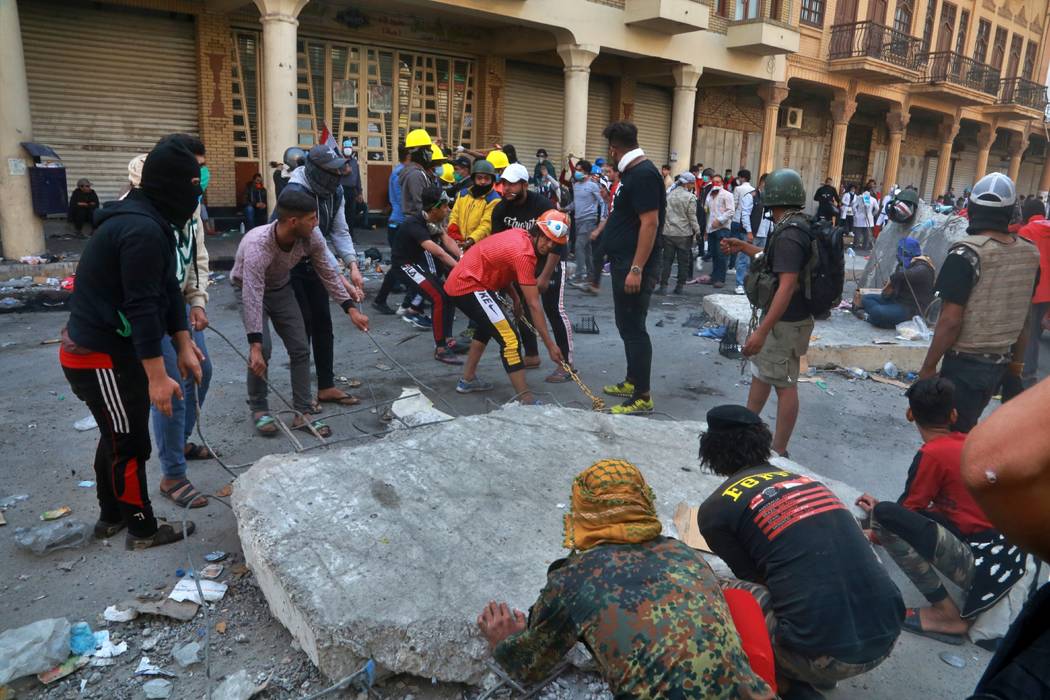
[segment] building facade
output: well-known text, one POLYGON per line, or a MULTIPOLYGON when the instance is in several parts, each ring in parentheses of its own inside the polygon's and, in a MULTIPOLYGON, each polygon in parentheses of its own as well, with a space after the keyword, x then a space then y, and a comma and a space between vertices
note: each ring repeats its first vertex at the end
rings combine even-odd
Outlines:
POLYGON ((873 178, 882 186, 915 184, 927 197, 952 189, 958 194, 982 171, 997 168, 1014 176, 1022 193, 1047 190, 1045 103, 1047 0, 893 0, 510 0, 106 0, 90 3, 67 0, 0 0, 0 149, 6 166, 0 172, 0 233, 6 258, 43 250, 39 221, 32 215, 26 178, 13 161, 26 161, 21 141, 45 143, 63 156, 70 182, 88 176, 104 200, 116 196, 125 183, 127 162, 168 132, 198 132, 206 144, 212 177, 207 199, 212 207, 235 207, 255 172, 268 176, 288 145, 312 146, 323 128, 358 145, 367 200, 374 210, 386 207, 386 181, 396 161, 398 142, 409 129, 424 127, 449 148, 513 144, 528 167, 542 146, 558 164, 569 154, 592 159, 606 154, 600 131, 613 119, 635 120, 643 148, 657 162, 680 172, 696 161, 720 170, 748 167, 756 173, 787 165, 801 171, 810 192, 828 175, 838 183, 873 178))

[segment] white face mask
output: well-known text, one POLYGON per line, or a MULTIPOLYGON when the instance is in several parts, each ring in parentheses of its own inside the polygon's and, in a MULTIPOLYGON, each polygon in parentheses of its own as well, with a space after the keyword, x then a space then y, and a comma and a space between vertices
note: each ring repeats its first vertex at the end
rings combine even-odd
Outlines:
POLYGON ((343 150, 343 155, 347 157, 352 157, 355 150, 351 147, 344 147, 343 150))

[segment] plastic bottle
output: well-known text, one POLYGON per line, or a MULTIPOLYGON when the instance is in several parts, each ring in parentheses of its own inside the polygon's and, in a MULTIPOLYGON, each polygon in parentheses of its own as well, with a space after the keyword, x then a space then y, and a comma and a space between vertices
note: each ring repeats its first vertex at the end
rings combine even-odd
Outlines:
POLYGON ((852 367, 847 370, 849 374, 852 378, 861 379, 866 379, 870 377, 867 372, 861 368, 857 367, 852 367))
POLYGON ((81 546, 86 540, 90 531, 90 526, 83 522, 68 518, 61 520, 49 522, 32 528, 19 528, 15 530, 15 540, 18 547, 41 555, 65 548, 75 548, 81 546))
POLYGON ((893 379, 897 378, 899 374, 899 371, 895 364, 891 361, 887 361, 883 367, 883 374, 887 377, 893 379))

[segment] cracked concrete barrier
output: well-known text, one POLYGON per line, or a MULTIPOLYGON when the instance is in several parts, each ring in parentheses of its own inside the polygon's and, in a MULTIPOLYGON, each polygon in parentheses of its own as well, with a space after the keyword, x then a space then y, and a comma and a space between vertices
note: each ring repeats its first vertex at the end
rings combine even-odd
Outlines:
MULTIPOLYGON (((723 480, 700 471, 695 453, 704 423, 613 416, 573 409, 516 406, 394 434, 368 444, 313 453, 266 456, 239 478, 232 499, 245 556, 272 610, 323 673, 334 680, 350 674, 372 658, 385 671, 478 685, 486 674, 487 647, 476 630, 475 619, 489 599, 503 599, 524 611, 535 601, 551 562, 567 553, 562 547, 562 519, 570 499, 572 477, 600 458, 622 458, 637 463, 656 493, 665 535, 676 536, 672 522, 675 506, 683 500, 698 506, 723 480)), ((824 481, 850 505, 860 493, 841 483, 824 481)), ((773 464, 812 475, 794 463, 777 458, 773 464)))

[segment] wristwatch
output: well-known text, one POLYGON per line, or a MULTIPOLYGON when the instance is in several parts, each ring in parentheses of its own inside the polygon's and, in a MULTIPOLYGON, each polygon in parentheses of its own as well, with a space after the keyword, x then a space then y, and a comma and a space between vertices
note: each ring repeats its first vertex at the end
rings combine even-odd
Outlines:
POLYGON ((630 269, 630 273, 638 274, 642 274, 642 270, 639 266, 635 265, 632 265, 630 269))

